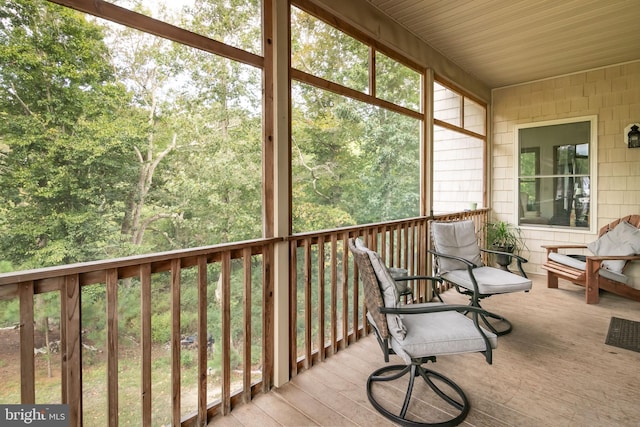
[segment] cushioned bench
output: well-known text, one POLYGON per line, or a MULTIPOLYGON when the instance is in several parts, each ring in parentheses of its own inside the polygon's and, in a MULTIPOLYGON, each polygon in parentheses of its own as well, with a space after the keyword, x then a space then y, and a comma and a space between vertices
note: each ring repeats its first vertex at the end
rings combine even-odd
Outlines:
POLYGON ((558 288, 558 279, 561 278, 586 288, 585 296, 587 304, 596 304, 599 300, 599 290, 602 289, 640 302, 640 290, 630 286, 630 277, 624 273, 629 261, 640 260, 640 215, 629 215, 600 228, 598 240, 587 245, 543 245, 547 252, 547 258, 542 267, 547 271, 547 288, 558 288), (595 255, 579 256, 561 253, 573 249, 588 249, 595 255))

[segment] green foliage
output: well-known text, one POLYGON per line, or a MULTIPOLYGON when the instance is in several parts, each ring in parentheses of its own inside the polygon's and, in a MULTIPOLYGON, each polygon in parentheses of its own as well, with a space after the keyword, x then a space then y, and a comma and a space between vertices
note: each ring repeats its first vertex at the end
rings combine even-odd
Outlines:
POLYGON ((514 225, 505 221, 497 221, 485 224, 484 231, 486 234, 487 243, 492 246, 498 248, 503 248, 503 250, 518 252, 524 247, 524 242, 521 235, 521 230, 514 225))
POLYGON ((20 321, 19 312, 20 314, 19 299, 13 299, 11 300, 0 300, 0 328, 5 327, 9 327, 13 325, 18 325, 20 321))
POLYGON ((77 12, 42 1, 10 1, 0 11, 6 18, 0 28, 0 59, 3 64, 0 77, 0 109, 7 119, 0 122, 0 129, 7 151, 0 165, 0 202, 9 207, 0 223, 0 249, 5 259, 11 261, 18 269, 68 263, 104 257, 105 250, 119 240, 118 210, 112 198, 132 181, 127 162, 131 148, 130 142, 137 135, 128 135, 114 125, 132 115, 127 106, 128 96, 122 85, 115 80, 100 27, 88 22, 77 12))
POLYGON ((151 323, 151 336, 152 342, 158 344, 170 342, 171 338, 171 327, 172 323, 171 314, 169 311, 163 311, 161 312, 157 312, 152 314, 151 323))
MULTIPOLYGON (((11 271, 243 240, 262 236, 263 188, 262 70, 113 24, 106 25, 75 11, 44 0, 4 0, 0 8, 0 271, 11 271)), ((418 215, 419 200, 419 121, 299 83, 294 83, 292 169, 293 219, 294 231, 309 231, 418 215)), ((369 92, 368 47, 308 15, 294 11, 293 61, 296 67, 363 92, 369 92)), ((197 2, 173 18, 192 30, 260 55, 260 1, 229 0, 224 2, 197 2)), ((135 278, 118 282, 117 309, 120 351, 138 348, 141 333, 140 284, 135 278)), ((98 284, 81 288, 83 341, 103 350, 106 345, 106 285, 98 284)), ((405 101, 410 108, 420 104, 411 71, 387 58, 380 58, 379 97, 405 101)), ((242 366, 244 291, 242 266, 234 260, 231 273, 231 368, 242 366)), ((169 342, 171 335, 170 285, 168 277, 152 277, 152 341, 157 344, 169 342)), ((182 335, 193 335, 198 331, 197 269, 182 270, 180 320, 182 335)), ((262 310, 262 268, 260 256, 252 258, 252 289, 251 330, 252 364, 261 364, 262 310)), ((221 343, 221 305, 218 292, 219 264, 207 268, 207 333, 221 343)), ((39 321, 59 322, 59 303, 49 295, 37 298, 39 321)), ((0 301, 0 324, 8 326, 19 321, 19 301, 0 301)), ((196 351, 182 350, 182 363, 187 369, 197 365, 196 351)), ((99 352, 85 352, 83 363, 99 365, 102 357, 99 352)), ((218 343, 210 361, 214 367, 222 363, 218 343)), ((135 0, 137 10, 147 13, 145 2, 135 0)))
POLYGON ((188 369, 197 366, 198 358, 197 352, 196 351, 188 350, 183 350, 180 355, 181 361, 181 366, 186 369, 188 369))

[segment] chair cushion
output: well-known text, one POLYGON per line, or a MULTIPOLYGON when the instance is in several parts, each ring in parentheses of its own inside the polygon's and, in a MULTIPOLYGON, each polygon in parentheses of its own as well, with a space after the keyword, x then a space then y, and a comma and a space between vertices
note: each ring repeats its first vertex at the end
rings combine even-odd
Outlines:
POLYGON ((607 269, 601 268, 599 270, 599 275, 603 277, 614 281, 619 282, 626 284, 630 284, 631 280, 626 274, 618 273, 607 269))
MULTIPOLYGON (((517 274, 512 273, 497 268, 484 266, 472 270, 478 286, 480 294, 493 294, 515 292, 530 290, 532 286, 532 281, 517 274)), ((442 275, 442 279, 468 289, 473 290, 473 284, 470 278, 467 270, 455 270, 442 275)))
MULTIPOLYGON (((403 341, 391 340, 391 345, 393 349, 407 364, 411 363, 411 358, 482 351, 486 350, 486 344, 471 319, 455 311, 408 315, 404 316, 404 321, 408 331, 403 341)), ((492 349, 497 347, 497 339, 496 335, 483 329, 489 341, 492 349)), ((411 305, 414 307, 440 305, 440 302, 411 305)))
POLYGON ((631 245, 634 250, 634 253, 640 253, 640 230, 631 224, 625 221, 618 224, 614 229, 605 234, 613 233, 612 238, 617 241, 627 242, 631 245))
MULTIPOLYGON (((432 222, 431 227, 435 251, 447 255, 457 256, 465 259, 478 266, 482 265, 482 261, 475 231, 475 226, 472 220, 467 220, 463 221, 441 222, 432 222)), ((466 265, 460 261, 448 259, 440 257, 437 262, 441 272, 445 272, 462 269, 466 269, 466 265)))
MULTIPOLYGON (((626 222, 621 222, 612 230, 604 234, 595 241, 588 244, 588 249, 596 255, 603 256, 625 256, 640 253, 640 230, 626 222)), ((603 267, 617 273, 621 273, 626 263, 626 260, 607 260, 602 262, 603 267)))
POLYGON ((586 270, 586 262, 580 260, 568 255, 562 254, 555 252, 551 252, 548 256, 549 259, 564 265, 577 269, 584 271, 586 270))
POLYGON ((624 276, 628 278, 626 284, 631 287, 635 289, 640 289, 640 261, 632 261, 628 263, 624 271, 624 276))
POLYGON ((356 238, 355 241, 355 245, 357 249, 364 251, 368 251, 372 250, 368 248, 360 238, 356 238))
MULTIPOLYGON (((368 255, 378 280, 384 301, 385 307, 396 308, 400 297, 394 280, 377 252, 366 249, 368 255)), ((389 332, 393 337, 399 340, 405 339, 406 331, 402 317, 395 314, 387 314, 387 320, 389 332)))
MULTIPOLYGON (((586 262, 581 261, 570 255, 560 254, 561 253, 550 252, 548 258, 553 261, 582 271, 586 271, 586 262)), ((604 268, 599 268, 599 275, 608 279, 619 282, 627 284, 631 281, 627 275, 609 270, 604 268)))

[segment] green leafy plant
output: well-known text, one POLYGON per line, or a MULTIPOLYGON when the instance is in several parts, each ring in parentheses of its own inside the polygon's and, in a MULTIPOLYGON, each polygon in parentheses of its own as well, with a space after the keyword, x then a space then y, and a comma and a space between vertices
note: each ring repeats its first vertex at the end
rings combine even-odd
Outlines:
POLYGON ((521 230, 517 226, 505 221, 497 221, 486 223, 483 229, 485 233, 488 246, 493 249, 506 252, 517 253, 526 246, 521 234, 521 230))

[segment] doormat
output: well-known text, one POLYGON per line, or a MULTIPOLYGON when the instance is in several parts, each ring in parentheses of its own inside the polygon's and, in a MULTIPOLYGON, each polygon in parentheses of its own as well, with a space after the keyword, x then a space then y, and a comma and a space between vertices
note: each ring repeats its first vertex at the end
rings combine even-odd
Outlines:
POLYGON ((631 350, 636 352, 640 352, 640 322, 623 319, 615 317, 612 317, 610 323, 609 330, 606 339, 605 344, 631 350))

